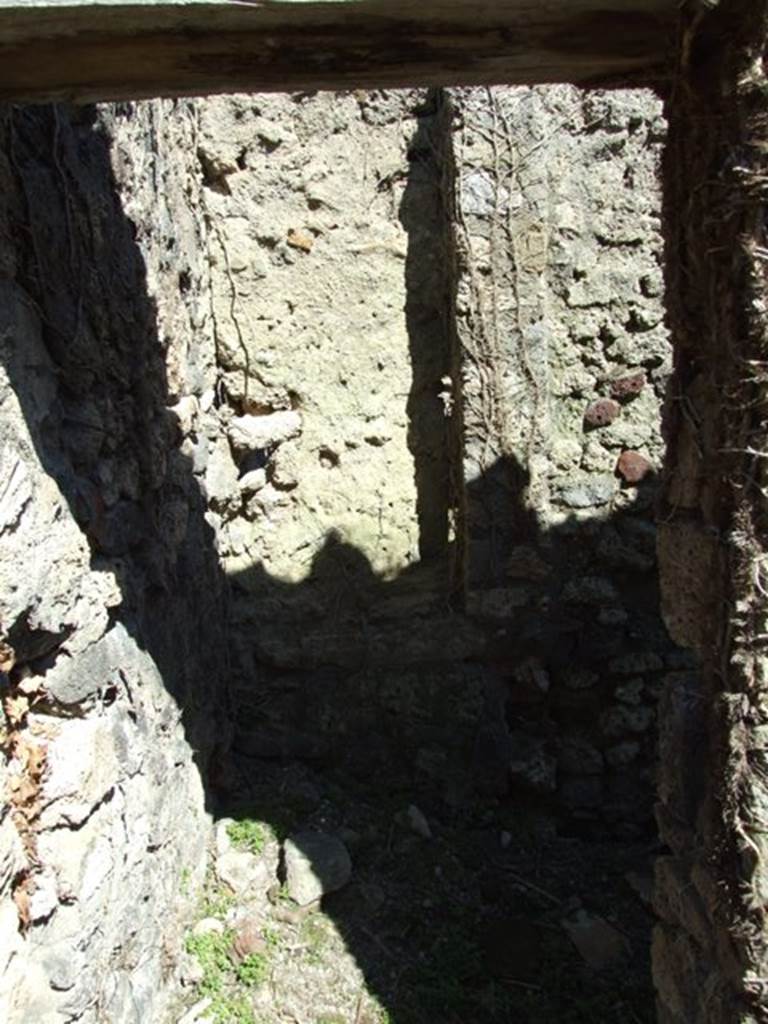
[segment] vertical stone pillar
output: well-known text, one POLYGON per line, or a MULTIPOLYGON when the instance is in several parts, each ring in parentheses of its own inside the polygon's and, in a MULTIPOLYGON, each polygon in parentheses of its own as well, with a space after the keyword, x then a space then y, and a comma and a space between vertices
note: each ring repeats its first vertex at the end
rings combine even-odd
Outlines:
POLYGON ((680 27, 678 71, 668 103, 670 130, 665 177, 666 260, 669 319, 677 354, 665 412, 668 455, 660 519, 659 551, 666 622, 677 642, 696 651, 702 666, 701 683, 666 691, 661 710, 661 772, 658 817, 662 838, 672 852, 657 863, 656 904, 661 920, 654 937, 654 965, 661 1023, 765 1021, 768 1010, 768 687, 766 653, 768 519, 765 498, 768 485, 768 311, 766 213, 768 194, 768 83, 765 64, 768 6, 765 0, 724 0, 719 6, 702 0, 684 5, 680 27))

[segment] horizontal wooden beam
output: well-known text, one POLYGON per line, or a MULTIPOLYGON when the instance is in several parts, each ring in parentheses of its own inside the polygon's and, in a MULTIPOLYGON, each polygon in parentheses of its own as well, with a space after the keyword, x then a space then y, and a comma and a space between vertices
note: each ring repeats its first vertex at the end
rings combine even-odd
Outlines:
POLYGON ((147 0, 86 2, 78 0, 0 0, 0 101, 93 101, 225 92, 427 85, 556 82, 645 84, 667 77, 667 56, 672 47, 678 0, 147 0))

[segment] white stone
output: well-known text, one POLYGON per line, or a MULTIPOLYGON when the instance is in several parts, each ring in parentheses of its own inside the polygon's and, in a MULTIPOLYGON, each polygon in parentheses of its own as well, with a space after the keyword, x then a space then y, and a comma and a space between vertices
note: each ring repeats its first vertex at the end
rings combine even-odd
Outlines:
POLYGON ((301 906, 311 903, 328 893, 335 891, 345 886, 351 877, 352 865, 346 846, 337 837, 324 833, 303 831, 288 838, 284 845, 286 880, 289 895, 301 906))
POLYGON ((269 885, 271 880, 268 869, 264 861, 247 851, 232 849, 217 858, 216 865, 216 873, 221 882, 229 886, 236 895, 252 897, 263 893, 269 885))
POLYGON ((233 458, 228 444, 225 438, 219 437, 213 446, 207 461, 205 476, 205 489, 209 501, 215 505, 224 505, 238 490, 238 470, 233 458))
POLYGON ((197 922, 192 929, 192 935, 196 937, 212 934, 221 934, 225 931, 225 926, 223 922, 217 918, 211 917, 206 917, 197 922))
POLYGON ((215 401, 215 393, 214 389, 208 389, 202 393, 199 404, 201 412, 205 413, 209 412, 214 405, 215 401))
POLYGON ((41 794, 42 810, 40 819, 42 827, 49 828, 62 824, 81 825, 120 778, 121 768, 114 741, 112 721, 104 716, 100 718, 61 720, 57 723, 58 733, 48 744, 47 759, 47 770, 41 794))
POLYGON ((212 1001, 211 997, 204 997, 187 1010, 178 1020, 176 1024, 203 1024, 203 1018, 202 1016, 211 1005, 212 1001))
POLYGON ((58 905, 58 893, 56 875, 48 868, 34 875, 34 883, 29 900, 29 917, 32 922, 37 922, 48 918, 56 909, 58 905))
POLYGON ((186 395, 181 398, 170 410, 176 418, 182 436, 188 436, 192 431, 195 423, 199 408, 199 403, 197 399, 194 395, 186 395))
POLYGON ((0 518, 0 533, 17 523, 32 496, 32 486, 27 469, 17 453, 11 450, 10 446, 5 446, 0 454, 0 518))
POLYGON ((241 450, 260 450, 287 440, 298 435, 301 430, 301 415, 293 410, 284 410, 264 415, 247 414, 233 419, 229 426, 228 435, 234 447, 241 450))
POLYGON ((239 486, 241 494, 250 494, 258 491, 265 486, 267 481, 266 471, 263 467, 246 473, 239 479, 239 486))
POLYGON ((232 849, 232 843, 228 831, 229 827, 235 822, 230 818, 222 818, 217 821, 214 830, 214 839, 216 855, 221 856, 232 849))

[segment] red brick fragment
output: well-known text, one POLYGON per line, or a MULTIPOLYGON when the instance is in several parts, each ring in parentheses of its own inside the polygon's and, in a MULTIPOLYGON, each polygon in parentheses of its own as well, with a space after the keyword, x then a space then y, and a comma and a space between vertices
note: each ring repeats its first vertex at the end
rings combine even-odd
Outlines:
POLYGON ((611 394, 613 398, 619 400, 632 398, 640 394, 647 382, 646 374, 643 370, 639 370, 629 375, 618 378, 611 381, 610 386, 611 394))
POLYGON ((614 421, 620 413, 621 409, 620 405, 614 400, 610 398, 601 398, 591 403, 587 408, 584 415, 584 422, 589 427, 599 427, 608 425, 614 421))
POLYGON ((627 484, 634 485, 638 484, 653 471, 652 463, 644 456, 636 451, 626 450, 620 456, 617 462, 616 471, 627 484))

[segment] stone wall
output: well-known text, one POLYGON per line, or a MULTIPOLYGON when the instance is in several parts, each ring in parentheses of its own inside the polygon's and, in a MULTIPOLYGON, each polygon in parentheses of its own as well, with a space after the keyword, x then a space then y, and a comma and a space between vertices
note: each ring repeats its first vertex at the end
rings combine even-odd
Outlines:
POLYGON ((688 664, 666 638, 658 613, 652 504, 662 447, 658 425, 670 360, 661 320, 657 162, 664 131, 658 104, 645 93, 591 94, 561 87, 531 90, 309 94, 4 113, 0 245, 3 278, 2 491, 0 507, 7 808, 0 827, 3 951, 1 1002, 11 1019, 162 1021, 175 986, 180 931, 191 893, 204 870, 208 819, 230 745, 253 766, 275 758, 322 758, 354 776, 429 777, 447 800, 474 800, 477 789, 516 808, 526 796, 571 827, 637 833, 651 824, 655 698, 688 664))
POLYGON ((439 93, 415 92, 241 97, 208 101, 201 109, 201 156, 209 221, 217 347, 221 371, 218 413, 222 434, 205 471, 205 483, 233 596, 231 624, 238 750, 256 757, 335 748, 368 764, 374 748, 387 759, 388 745, 417 730, 415 721, 398 720, 397 712, 414 701, 424 712, 437 693, 428 665, 462 689, 461 659, 482 644, 482 634, 448 605, 453 559, 450 468, 457 433, 444 405, 452 354, 450 185, 442 182, 450 155, 450 115, 439 93), (386 738, 375 723, 391 722, 386 738))
POLYGON ((695 651, 702 668, 695 684, 683 678, 666 692, 662 703, 658 823, 666 853, 656 864, 655 906, 660 919, 655 930, 653 956, 660 1024, 723 1021, 753 1024, 767 1020, 768 787, 766 783, 766 592, 763 580, 766 561, 766 359, 768 355, 768 293, 765 270, 768 130, 766 125, 768 5, 736 1, 701 19, 686 10, 681 28, 680 85, 670 100, 670 135, 666 166, 665 215, 669 320, 675 339, 675 366, 666 425, 669 448, 660 513, 659 547, 665 616, 675 641, 695 651))
POLYGON ((665 131, 659 102, 647 93, 587 94, 567 87, 536 89, 218 99, 203 107, 201 152, 211 233, 222 434, 205 474, 227 574, 233 583, 232 628, 239 750, 254 756, 305 749, 378 752, 385 764, 408 736, 415 761, 425 742, 418 721, 441 721, 446 689, 465 731, 446 715, 441 738, 456 759, 471 744, 483 703, 496 758, 472 770, 480 787, 508 795, 510 750, 514 750, 513 792, 544 794, 571 823, 601 822, 629 832, 652 823, 656 698, 674 674, 688 671, 689 661, 669 642, 659 616, 653 515, 656 475, 662 461, 661 404, 672 360, 662 320, 658 164, 665 131), (369 743, 370 730, 396 714, 392 736, 369 743), (537 675, 533 687, 516 679, 521 666, 537 675))
POLYGON ((174 978, 189 896, 204 872, 209 817, 203 779, 215 741, 227 735, 222 710, 224 587, 204 503, 181 439, 205 428, 198 411, 212 400, 215 372, 205 235, 195 157, 197 114, 193 104, 155 103, 114 108, 4 110, 1 117, 0 298, 0 464, 0 620, 3 632, 3 804, 0 821, 0 1015, 4 1020, 141 1022, 162 1019, 174 978))
POLYGON ((505 761, 511 743, 520 782, 557 798, 562 810, 581 822, 603 817, 624 832, 649 822, 652 812, 656 700, 690 663, 670 642, 660 619, 656 575, 654 508, 657 474, 662 464, 661 407, 671 367, 671 351, 663 322, 659 166, 665 128, 659 100, 647 92, 588 93, 561 86, 530 89, 469 90, 453 94, 459 122, 454 138, 461 183, 457 191, 458 327, 461 346, 467 534, 467 612, 495 634, 485 661, 490 685, 501 689, 507 719, 516 723, 501 747, 505 761))
POLYGON ((447 370, 445 287, 442 271, 446 221, 434 190, 434 169, 418 136, 435 117, 425 93, 237 97, 211 100, 201 107, 201 157, 206 173, 205 204, 212 231, 212 272, 218 360, 222 371, 219 416, 227 437, 205 474, 209 500, 219 517, 223 566, 236 585, 235 628, 262 646, 257 653, 276 664, 311 664, 325 657, 355 658, 354 650, 341 653, 342 637, 330 638, 321 566, 329 543, 355 550, 361 568, 352 575, 384 582, 445 551, 445 420, 435 384, 447 370), (279 619, 290 604, 285 626, 260 639, 255 624, 279 619), (299 621, 302 637, 290 634, 299 621))

